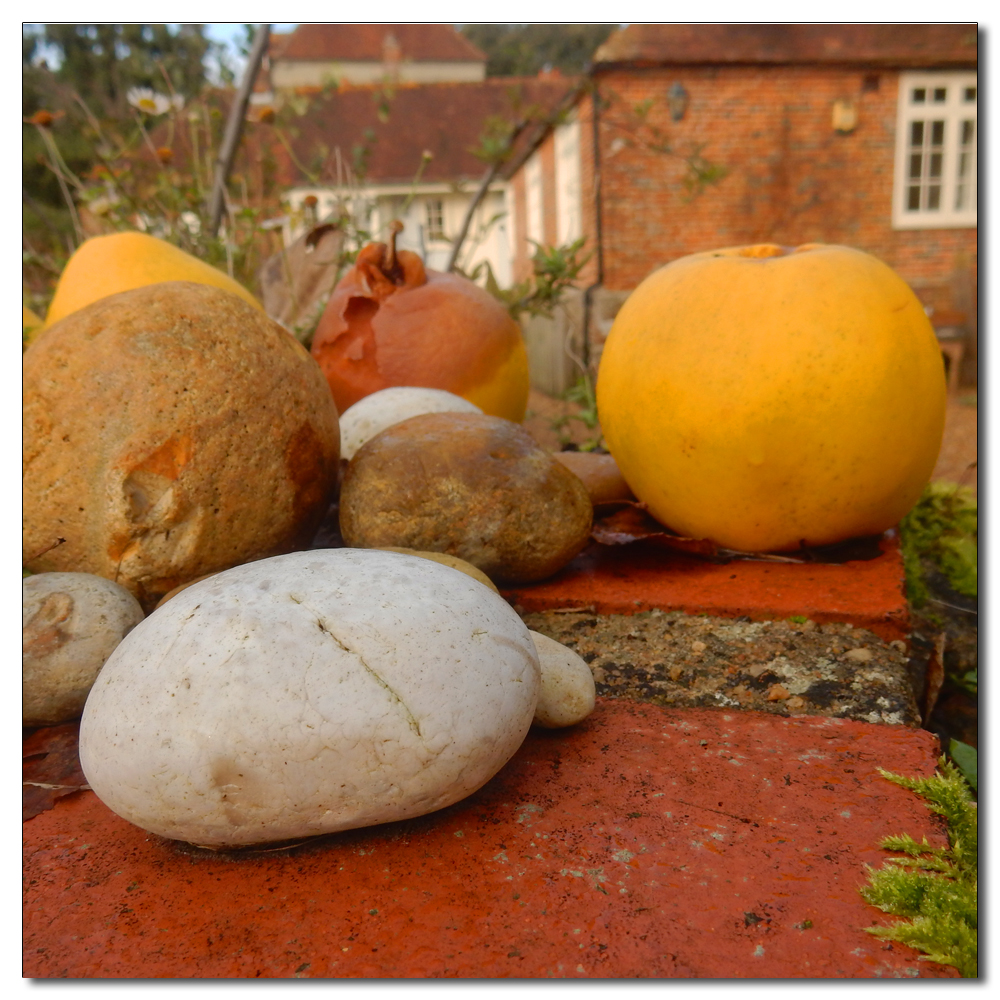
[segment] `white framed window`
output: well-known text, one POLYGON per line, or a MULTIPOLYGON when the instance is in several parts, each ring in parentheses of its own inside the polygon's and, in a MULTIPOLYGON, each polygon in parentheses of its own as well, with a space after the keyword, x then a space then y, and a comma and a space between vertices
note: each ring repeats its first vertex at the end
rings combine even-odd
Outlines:
POLYGON ((893 227, 898 229, 975 227, 977 223, 977 156, 978 134, 977 120, 978 88, 976 72, 948 73, 901 73, 898 110, 893 202, 893 227))
POLYGON ((442 199, 430 199, 425 202, 426 224, 426 238, 430 241, 442 241, 446 239, 444 227, 444 208, 442 199))

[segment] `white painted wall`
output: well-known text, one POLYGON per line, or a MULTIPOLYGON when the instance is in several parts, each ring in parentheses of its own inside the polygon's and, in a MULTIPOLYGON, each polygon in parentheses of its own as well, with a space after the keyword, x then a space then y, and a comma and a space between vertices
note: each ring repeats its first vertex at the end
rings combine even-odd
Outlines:
MULTIPOLYGON (((542 165, 540 151, 536 151, 525 163, 526 203, 526 238, 540 243, 544 243, 543 189, 542 184, 542 165)), ((534 248, 529 245, 528 252, 529 256, 534 253, 534 248)))
MULTIPOLYGON (((373 84, 381 82, 387 75, 387 65, 380 61, 321 61, 277 59, 273 62, 270 73, 272 87, 276 89, 322 86, 332 81, 356 84, 373 84)), ((485 79, 485 63, 474 61, 408 61, 404 59, 396 65, 397 80, 404 83, 479 82, 485 79)))
POLYGON ((580 126, 579 121, 570 121, 556 127, 554 135, 555 149, 555 173, 557 232, 559 244, 566 244, 579 238, 582 233, 581 195, 580 126))

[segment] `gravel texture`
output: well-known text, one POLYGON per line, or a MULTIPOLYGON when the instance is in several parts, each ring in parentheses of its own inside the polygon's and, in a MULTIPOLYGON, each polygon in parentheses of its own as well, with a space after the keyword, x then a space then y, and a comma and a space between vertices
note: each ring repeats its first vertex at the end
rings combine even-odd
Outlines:
POLYGON ((854 628, 851 624, 781 621, 755 622, 654 610, 633 615, 595 615, 585 611, 525 613, 521 616, 528 627, 567 645, 592 666, 598 696, 618 697, 674 707, 729 707, 789 715, 837 716, 866 722, 920 726, 920 716, 908 669, 905 645, 899 639, 888 644, 868 630, 854 628))

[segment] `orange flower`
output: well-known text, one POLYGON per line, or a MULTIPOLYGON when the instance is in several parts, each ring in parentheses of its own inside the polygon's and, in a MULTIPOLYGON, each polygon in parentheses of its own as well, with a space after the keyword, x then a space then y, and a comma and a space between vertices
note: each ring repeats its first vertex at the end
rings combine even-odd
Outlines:
POLYGON ((63 111, 50 112, 44 109, 40 109, 34 113, 31 117, 22 119, 27 123, 42 127, 51 127, 53 122, 64 115, 63 111))
POLYGON ((168 147, 159 147, 156 151, 157 157, 161 163, 165 165, 171 163, 174 155, 172 149, 168 147))

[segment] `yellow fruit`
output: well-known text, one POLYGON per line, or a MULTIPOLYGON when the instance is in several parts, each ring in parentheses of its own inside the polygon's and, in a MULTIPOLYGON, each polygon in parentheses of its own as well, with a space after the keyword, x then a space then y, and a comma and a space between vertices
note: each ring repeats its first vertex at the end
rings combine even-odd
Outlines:
POLYGON ((943 433, 946 391, 942 357, 932 328, 915 294, 894 271, 873 256, 844 246, 807 244, 794 249, 765 245, 722 249, 683 257, 656 271, 641 283, 617 315, 601 359, 597 385, 598 416, 608 445, 630 487, 660 521, 681 535, 711 539, 723 546, 746 551, 778 551, 831 543, 882 531, 894 525, 916 502, 935 465, 943 433))
POLYGON ((94 237, 85 241, 70 258, 60 277, 45 322, 46 328, 69 314, 103 297, 143 286, 174 280, 189 281, 217 287, 236 294, 258 309, 263 308, 250 292, 229 276, 163 240, 138 232, 124 232, 94 237))

